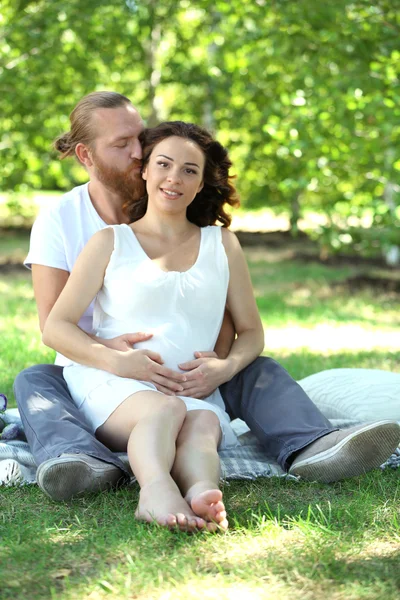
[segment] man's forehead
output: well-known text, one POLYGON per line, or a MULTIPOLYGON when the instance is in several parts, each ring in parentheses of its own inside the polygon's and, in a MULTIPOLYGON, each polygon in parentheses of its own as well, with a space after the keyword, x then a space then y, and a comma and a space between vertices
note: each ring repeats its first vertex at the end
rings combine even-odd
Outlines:
POLYGON ((114 138, 138 135, 144 127, 144 125, 139 113, 131 104, 114 108, 98 108, 93 113, 93 123, 97 130, 97 137, 112 137, 114 138))

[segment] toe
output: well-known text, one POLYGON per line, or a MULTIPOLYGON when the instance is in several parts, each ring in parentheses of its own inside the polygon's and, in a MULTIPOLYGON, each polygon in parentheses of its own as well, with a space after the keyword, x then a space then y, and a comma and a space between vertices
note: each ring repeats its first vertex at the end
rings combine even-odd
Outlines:
POLYGON ((204 528, 206 525, 206 521, 204 519, 197 517, 195 518, 196 522, 196 525, 198 529, 204 529, 204 528))
POLYGON ((179 527, 182 531, 186 531, 187 530, 188 522, 187 517, 182 513, 177 513, 176 515, 177 523, 179 527))
POLYGON ((219 512, 215 515, 215 520, 219 523, 225 520, 227 515, 226 510, 219 512))
POLYGON ((159 523, 170 528, 175 528, 177 525, 177 519, 175 515, 173 514, 168 514, 163 523, 159 523))
POLYGON ((197 527, 197 523, 195 518, 189 517, 187 519, 187 530, 190 531, 194 531, 197 527))
POLYGON ((224 503, 220 501, 212 505, 212 508, 214 513, 216 514, 217 513, 223 512, 225 509, 224 503))
POLYGON ((206 527, 207 527, 207 531, 211 533, 215 533, 218 529, 218 525, 216 523, 212 522, 207 522, 206 527))

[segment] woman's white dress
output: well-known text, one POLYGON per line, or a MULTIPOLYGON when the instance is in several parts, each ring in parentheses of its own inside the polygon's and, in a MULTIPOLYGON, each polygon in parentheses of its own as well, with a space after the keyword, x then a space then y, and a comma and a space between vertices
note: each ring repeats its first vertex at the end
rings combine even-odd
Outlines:
MULTIPOLYGON (((185 272, 163 271, 146 255, 130 226, 124 224, 111 226, 114 231, 114 247, 106 272, 103 285, 96 298, 92 323, 97 336, 108 339, 124 334, 142 331, 154 334, 150 340, 135 345, 135 349, 142 347, 160 353, 166 367, 179 371, 178 364, 194 359, 194 352, 200 350, 213 350, 222 324, 229 280, 228 260, 222 243, 221 228, 217 226, 200 228, 201 238, 198 256, 193 266, 185 272)), ((64 375, 73 399, 95 431, 126 398, 137 392, 157 389, 150 383, 116 376, 106 371, 72 363, 64 368, 64 375)), ((212 395, 203 400, 182 397, 188 410, 208 409, 216 413, 220 420, 222 433, 221 448, 237 444, 237 439, 231 427, 220 392, 216 390, 212 395)))

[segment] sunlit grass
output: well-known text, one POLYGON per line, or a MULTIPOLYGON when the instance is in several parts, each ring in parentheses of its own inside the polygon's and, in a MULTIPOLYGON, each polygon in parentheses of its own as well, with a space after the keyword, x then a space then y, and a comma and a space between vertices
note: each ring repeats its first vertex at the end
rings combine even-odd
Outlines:
POLYGON ((224 490, 232 527, 225 536, 177 534, 135 522, 133 515, 133 505, 137 498, 136 488, 74 500, 68 505, 57 505, 44 498, 37 488, 26 490, 6 490, 2 492, 3 519, 0 528, 3 534, 2 585, 2 590, 14 598, 56 598, 61 600, 117 598, 283 598, 304 597, 319 600, 324 593, 333 599, 358 598, 397 598, 399 587, 398 565, 400 536, 397 514, 398 478, 395 472, 369 474, 362 478, 327 486, 286 481, 261 479, 255 482, 233 482, 224 490), (30 517, 22 519, 22 511, 30 517))

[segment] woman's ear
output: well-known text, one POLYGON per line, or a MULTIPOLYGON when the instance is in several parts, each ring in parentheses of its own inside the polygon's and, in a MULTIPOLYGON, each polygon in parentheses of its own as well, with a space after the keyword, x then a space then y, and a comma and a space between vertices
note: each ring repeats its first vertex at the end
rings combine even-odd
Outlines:
POLYGON ((142 171, 142 178, 143 180, 147 180, 147 165, 142 171))
POLYGON ((199 186, 198 189, 197 193, 199 193, 204 187, 204 179, 199 186))

